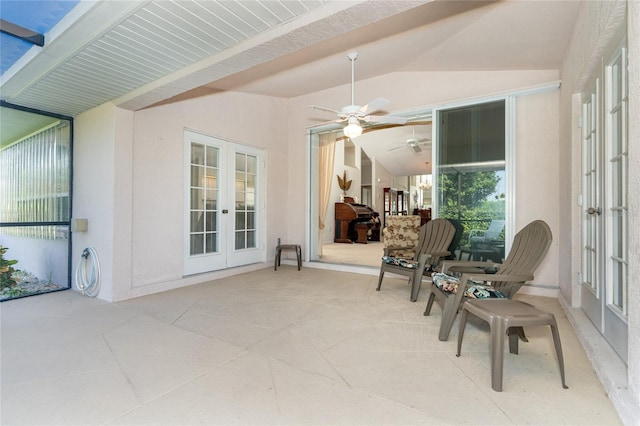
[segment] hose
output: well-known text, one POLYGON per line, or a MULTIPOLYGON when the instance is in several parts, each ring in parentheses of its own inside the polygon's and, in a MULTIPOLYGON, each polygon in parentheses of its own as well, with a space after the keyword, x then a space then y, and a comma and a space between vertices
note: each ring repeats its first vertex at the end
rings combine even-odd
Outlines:
POLYGON ((77 287, 81 292, 84 295, 91 297, 96 297, 100 291, 100 265, 96 251, 90 247, 86 247, 81 256, 81 260, 77 267, 75 277, 75 282, 77 287), (91 273, 89 277, 87 277, 87 265, 89 262, 89 258, 91 258, 91 273))

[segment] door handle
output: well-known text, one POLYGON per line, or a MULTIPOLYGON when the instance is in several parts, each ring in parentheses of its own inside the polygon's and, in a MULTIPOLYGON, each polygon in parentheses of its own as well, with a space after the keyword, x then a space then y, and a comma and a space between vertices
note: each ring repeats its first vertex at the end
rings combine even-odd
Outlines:
POLYGON ((592 215, 597 214, 598 216, 601 215, 601 208, 599 207, 596 208, 590 207, 585 211, 589 214, 592 215))

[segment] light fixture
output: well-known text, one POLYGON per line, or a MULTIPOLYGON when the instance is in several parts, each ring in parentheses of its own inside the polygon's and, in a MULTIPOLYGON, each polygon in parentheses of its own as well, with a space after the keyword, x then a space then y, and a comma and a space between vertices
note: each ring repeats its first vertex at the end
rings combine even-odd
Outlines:
POLYGON ((358 137, 362 134, 362 128, 359 124, 357 118, 351 115, 348 120, 348 125, 344 127, 343 131, 345 136, 351 139, 358 137))

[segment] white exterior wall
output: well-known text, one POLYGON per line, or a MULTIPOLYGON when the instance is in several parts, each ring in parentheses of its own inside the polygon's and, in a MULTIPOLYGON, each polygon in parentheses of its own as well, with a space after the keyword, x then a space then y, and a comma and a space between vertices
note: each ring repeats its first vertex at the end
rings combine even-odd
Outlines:
POLYGON ((558 120, 559 92, 555 91, 516 97, 516 158, 515 231, 520 230, 533 220, 542 219, 549 225, 552 231, 553 241, 544 260, 537 270, 531 287, 522 289, 530 293, 538 293, 543 294, 543 290, 537 290, 538 286, 543 287, 550 286, 556 289, 559 284, 559 270, 560 264, 568 262, 568 256, 559 250, 560 234, 559 209, 557 203, 559 196, 559 124, 558 120))
POLYGON ((115 177, 115 147, 114 143, 116 123, 116 107, 108 103, 77 116, 74 122, 73 197, 73 217, 88 219, 88 232, 73 234, 72 268, 75 272, 82 252, 87 246, 95 249, 101 266, 101 289, 99 298, 112 301, 114 289, 114 257, 114 227, 116 223, 114 210, 115 202, 114 197, 115 177))
POLYGON ((106 104, 80 115, 76 120, 74 183, 74 217, 89 219, 89 232, 74 234, 73 268, 75 269, 83 249, 88 246, 94 247, 98 253, 102 269, 102 290, 98 298, 110 301, 118 301, 231 275, 270 265, 262 264, 182 278, 184 186, 183 133, 186 128, 242 144, 266 149, 267 174, 266 237, 267 260, 273 257, 276 237, 295 243, 303 243, 302 237, 295 241, 290 239, 290 226, 287 222, 287 170, 282 165, 289 161, 287 153, 287 115, 286 100, 238 93, 221 93, 209 96, 143 110, 134 113, 106 104))
POLYGON ((628 75, 629 79, 629 162, 630 166, 629 175, 629 187, 628 191, 630 214, 630 230, 629 243, 630 263, 628 268, 629 284, 629 324, 628 345, 629 349, 628 364, 628 378, 629 394, 631 398, 630 405, 625 412, 630 422, 640 420, 640 285, 636 277, 640 277, 640 226, 640 121, 640 67, 640 1, 631 1, 628 6, 628 33, 629 61, 628 75))
POLYGON ((639 120, 640 80, 640 1, 614 1, 586 2, 582 4, 561 72, 562 82, 560 105, 560 179, 559 204, 561 239, 561 251, 570 253, 570 262, 560 264, 561 301, 566 305, 568 314, 606 390, 625 424, 637 424, 640 417, 640 287, 635 279, 640 273, 640 176, 640 124, 639 120), (581 104, 581 94, 592 77, 600 71, 602 59, 608 49, 615 48, 614 39, 627 24, 629 51, 629 188, 629 263, 628 268, 629 284, 628 303, 629 317, 628 340, 628 366, 624 365, 580 310, 580 287, 577 282, 577 275, 581 270, 581 227, 582 207, 577 205, 577 198, 581 191, 581 130, 577 125, 581 104))

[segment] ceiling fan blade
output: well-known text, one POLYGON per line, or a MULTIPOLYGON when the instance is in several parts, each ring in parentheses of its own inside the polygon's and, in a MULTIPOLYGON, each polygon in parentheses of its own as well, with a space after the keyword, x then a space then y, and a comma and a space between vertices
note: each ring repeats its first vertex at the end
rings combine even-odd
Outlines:
POLYGON ((330 125, 336 123, 341 123, 347 120, 339 118, 334 120, 326 121, 308 126, 306 127, 310 129, 312 128, 316 128, 325 126, 330 125))
POLYGON ((406 147, 404 146, 406 145, 402 145, 400 146, 394 147, 387 150, 388 152, 391 151, 392 151, 406 147))
POLYGON ((429 142, 432 140, 428 138, 422 138, 417 140, 416 139, 416 143, 425 144, 423 143, 429 142))
POLYGON ((376 111, 380 110, 390 103, 390 101, 386 99, 382 98, 377 98, 365 105, 360 108, 360 112, 364 114, 370 114, 376 111))
POLYGON ((403 117, 389 115, 385 115, 381 116, 370 115, 365 117, 365 122, 378 123, 404 124, 407 122, 407 118, 403 117))
POLYGON ((417 145, 412 145, 413 150, 417 153, 421 152, 422 150, 419 145, 415 144, 417 145))
POLYGON ((341 115, 341 112, 333 109, 316 105, 310 105, 309 108, 311 108, 319 110, 333 113, 337 115, 341 115))

